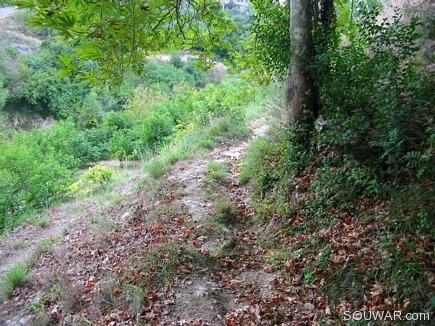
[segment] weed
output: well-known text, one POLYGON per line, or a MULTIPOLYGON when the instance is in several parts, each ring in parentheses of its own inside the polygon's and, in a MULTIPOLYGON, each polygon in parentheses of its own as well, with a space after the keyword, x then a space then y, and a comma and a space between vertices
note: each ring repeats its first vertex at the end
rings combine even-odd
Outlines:
POLYGON ((222 130, 226 131, 223 134, 224 139, 245 139, 249 137, 250 136, 250 132, 246 125, 242 123, 237 123, 231 122, 230 118, 226 118, 225 122, 223 122, 225 128, 222 130))
POLYGON ((148 213, 138 212, 136 214, 138 218, 145 220, 145 219, 149 222, 154 221, 158 219, 163 220, 165 220, 172 217, 177 215, 188 214, 188 208, 184 206, 180 205, 174 206, 175 205, 171 202, 172 203, 163 203, 148 213))
POLYGON ((104 303, 105 303, 111 306, 111 307, 115 307, 117 303, 118 297, 116 293, 117 293, 118 281, 115 279, 111 278, 103 282, 101 282, 100 290, 99 294, 104 303))
POLYGON ((213 265, 213 260, 209 257, 205 256, 202 254, 194 250, 186 249, 182 252, 182 260, 189 263, 202 267, 212 267, 213 265))
MULTIPOLYGON (((98 234, 108 232, 114 230, 119 225, 114 220, 108 217, 107 218, 105 214, 100 214, 96 213, 91 216, 90 221, 94 225, 94 229, 98 234)), ((105 242, 103 241, 100 243, 102 244, 105 242)))
POLYGON ((40 217, 35 220, 36 225, 42 228, 46 228, 49 224, 49 222, 47 218, 40 217))
POLYGON ((190 263, 204 267, 209 267, 213 265, 210 259, 192 249, 185 248, 180 243, 174 242, 172 243, 166 243, 154 248, 150 251, 143 254, 144 259, 138 268, 144 276, 139 281, 142 287, 147 287, 152 284, 159 286, 171 284, 174 274, 180 269, 186 268, 190 263))
POLYGON ((385 284, 385 291, 392 293, 401 300, 400 304, 404 304, 404 297, 408 302, 410 311, 419 311, 421 307, 422 302, 430 302, 427 289, 430 288, 430 281, 427 276, 427 270, 419 263, 417 259, 407 257, 397 248, 401 247, 404 248, 410 245, 403 243, 398 244, 398 242, 393 241, 386 249, 391 253, 381 261, 379 266, 374 266, 373 282, 383 284, 385 284), (397 244, 395 247, 393 244, 397 244))
POLYGON ((242 185, 246 184, 249 180, 254 179, 256 182, 256 193, 264 192, 270 189, 273 183, 277 181, 279 177, 278 178, 279 171, 274 168, 280 159, 282 152, 284 154, 286 145, 285 141, 280 142, 279 138, 275 140, 270 139, 260 138, 251 143, 246 153, 245 159, 239 177, 239 183, 242 185))
POLYGON ((33 320, 31 325, 34 326, 45 326, 52 325, 52 319, 50 315, 47 312, 43 311, 39 311, 37 314, 37 315, 34 320, 33 320))
POLYGON ((230 199, 223 199, 218 202, 216 206, 216 212, 214 216, 214 218, 217 222, 226 226, 229 225, 234 225, 238 220, 239 215, 237 209, 230 199))
POLYGON ((40 315, 40 316, 37 317, 43 317, 44 314, 45 316, 44 307, 51 302, 50 301, 47 297, 46 297, 43 295, 38 295, 31 303, 31 310, 32 310, 40 315))
POLYGON ((13 267, 9 272, 5 274, 3 281, 1 285, 1 290, 7 297, 11 297, 15 288, 23 286, 29 281, 29 275, 27 272, 27 266, 23 265, 13 267))
POLYGON ((315 280, 315 275, 316 271, 313 269, 309 267, 305 269, 303 275, 303 280, 304 284, 313 284, 315 280))
POLYGON ((222 131, 219 125, 215 124, 211 126, 210 127, 210 132, 211 136, 215 137, 219 135, 219 134, 223 132, 222 131))
MULTIPOLYGON (((281 269, 285 261, 289 260, 289 253, 287 249, 288 248, 282 248, 278 249, 274 249, 267 251, 265 262, 266 264, 271 266, 274 270, 277 269, 281 269)), ((274 247, 276 248, 279 244, 272 236, 267 243, 262 241, 261 245, 263 246, 274 247)))
POLYGON ((145 298, 146 298, 144 290, 140 287, 135 285, 127 284, 129 285, 124 286, 122 292, 122 297, 121 299, 128 304, 129 312, 136 315, 136 316, 140 316, 141 310, 143 306, 145 303, 145 298))
POLYGON ((189 141, 190 135, 184 135, 185 137, 175 139, 170 144, 165 144, 159 148, 157 153, 150 151, 143 156, 147 158, 143 164, 145 171, 147 171, 150 176, 157 179, 164 175, 165 172, 169 170, 170 166, 179 161, 188 158, 192 154, 192 150, 189 147, 189 141))
POLYGON ((166 171, 167 171, 169 167, 168 162, 166 162, 160 157, 156 157, 144 163, 144 167, 147 173, 153 178, 157 179, 163 176, 166 171))
MULTIPOLYGON (((218 220, 215 215, 207 215, 204 219, 204 227, 199 230, 202 230, 207 237, 214 238, 219 238, 219 239, 228 237, 233 236, 233 232, 225 225, 218 220)), ((217 248, 221 249, 221 248, 220 244, 217 248)))
POLYGON ((61 293, 60 295, 62 302, 63 308, 67 313, 71 313, 80 310, 81 306, 81 299, 83 295, 85 290, 83 286, 72 284, 67 284, 66 282, 63 284, 61 284, 60 289, 61 293))
POLYGON ((36 247, 35 250, 32 254, 31 260, 31 264, 35 263, 39 258, 42 255, 47 252, 51 250, 51 246, 55 239, 53 237, 49 237, 40 241, 36 247))
POLYGON ((211 149, 214 147, 215 143, 214 139, 211 137, 206 137, 199 139, 197 143, 197 147, 200 149, 211 149))
POLYGON ((337 270, 328 277, 327 284, 326 292, 331 300, 331 302, 338 303, 344 296, 350 302, 354 303, 354 308, 358 307, 358 303, 360 303, 364 296, 364 293, 366 289, 366 284, 363 280, 363 276, 361 272, 356 269, 352 264, 351 264, 337 270))
POLYGON ((40 247, 41 251, 46 252, 50 250, 51 249, 51 245, 54 241, 54 238, 50 237, 45 239, 43 239, 39 244, 39 249, 40 247))
POLYGON ((211 162, 207 165, 208 173, 209 171, 209 176, 214 180, 221 183, 226 183, 228 180, 228 173, 227 168, 224 163, 218 162, 211 162))
POLYGON ((317 266, 321 269, 323 269, 328 265, 329 261, 329 257, 332 249, 332 245, 328 243, 324 247, 320 252, 321 253, 317 256, 319 257, 316 263, 317 266))
POLYGON ((13 242, 3 242, 5 247, 5 254, 8 256, 13 255, 15 251, 20 250, 25 248, 29 245, 28 242, 24 241, 18 241, 20 240, 13 242))
POLYGON ((24 248, 28 247, 29 243, 25 241, 17 241, 13 243, 12 246, 13 249, 16 250, 24 249, 24 248))
POLYGON ((161 264, 158 270, 157 278, 160 284, 167 285, 171 283, 172 277, 175 273, 175 269, 179 247, 176 243, 171 244, 166 245, 168 246, 163 246, 158 252, 154 252, 152 255, 155 260, 161 259, 161 264))

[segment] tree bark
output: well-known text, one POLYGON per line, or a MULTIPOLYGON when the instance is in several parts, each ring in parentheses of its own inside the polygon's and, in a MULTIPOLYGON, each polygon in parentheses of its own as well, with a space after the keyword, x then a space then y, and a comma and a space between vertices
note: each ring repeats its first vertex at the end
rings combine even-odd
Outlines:
POLYGON ((310 61, 313 56, 313 44, 311 36, 311 11, 310 0, 290 0, 290 20, 291 56, 285 84, 285 90, 286 100, 292 121, 297 122, 302 120, 313 121, 318 112, 317 101, 317 95, 314 86, 314 81, 309 70, 310 61), (304 117, 304 110, 308 113, 304 117))

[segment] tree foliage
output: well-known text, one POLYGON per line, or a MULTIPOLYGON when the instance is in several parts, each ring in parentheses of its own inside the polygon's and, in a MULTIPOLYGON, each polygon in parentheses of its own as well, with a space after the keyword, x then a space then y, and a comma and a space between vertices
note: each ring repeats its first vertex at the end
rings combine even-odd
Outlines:
POLYGON ((249 74, 254 76, 261 81, 266 83, 271 81, 271 79, 276 78, 284 80, 290 57, 289 11, 289 6, 281 6, 276 2, 272 0, 254 0, 250 2, 253 9, 252 24, 250 28, 251 33, 249 39, 242 44, 246 50, 231 54, 235 60, 235 64, 241 69, 249 68, 249 74))
POLYGON ((178 50, 184 48, 201 50, 201 56, 207 65, 205 57, 210 55, 213 47, 227 47, 229 42, 223 41, 222 36, 233 28, 233 25, 222 10, 219 2, 211 0, 155 0, 148 2, 137 0, 96 1, 76 0, 72 1, 50 0, 19 0, 12 2, 20 8, 28 8, 33 13, 28 23, 32 26, 47 27, 57 31, 59 35, 74 48, 74 56, 68 55, 60 55, 66 73, 79 70, 81 76, 95 82, 102 79, 116 79, 122 77, 129 68, 141 74, 147 56, 162 51, 178 50))

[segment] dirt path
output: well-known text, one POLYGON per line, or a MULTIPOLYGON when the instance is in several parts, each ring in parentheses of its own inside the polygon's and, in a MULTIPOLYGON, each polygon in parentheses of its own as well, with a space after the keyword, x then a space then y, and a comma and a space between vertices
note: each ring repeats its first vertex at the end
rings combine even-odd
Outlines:
MULTIPOLYGON (((248 189, 238 187, 237 176, 240 169, 240 162, 249 142, 244 141, 233 144, 221 144, 205 157, 178 162, 160 183, 147 182, 138 190, 134 190, 134 180, 144 178, 137 169, 124 171, 126 183, 113 188, 111 196, 83 199, 48 210, 41 215, 48 220, 46 229, 29 223, 23 225, 2 241, 0 248, 0 275, 22 261, 30 261, 32 265, 32 280, 28 287, 16 289, 11 300, 5 300, 0 310, 1 325, 28 325, 32 319, 41 324, 78 325, 87 320, 92 320, 92 324, 127 325, 137 324, 170 325, 222 325, 227 314, 244 306, 237 303, 236 293, 230 281, 239 284, 249 284, 253 282, 265 292, 271 277, 262 271, 240 271, 235 275, 227 275, 226 267, 216 267, 229 251, 249 250, 242 237, 249 235, 248 224, 253 214, 250 206, 248 189), (213 221, 220 200, 228 200, 237 211, 237 222, 226 225, 213 221), (163 281, 148 283, 139 287, 130 278, 144 279, 157 268, 160 276, 169 259, 174 259, 177 263, 163 281), (225 180, 212 180, 210 169, 211 162, 226 167, 225 180), (162 256, 151 262, 146 261, 157 254, 162 256), (136 303, 131 300, 136 295, 149 300, 137 299, 136 303), (175 257, 170 258, 172 248, 176 248, 175 257), (149 288, 148 284, 156 284, 156 288, 149 288), (119 286, 120 298, 115 297, 119 286), (110 305, 106 304, 111 299, 115 301, 110 305)), ((267 129, 267 121, 261 118, 249 125, 254 137, 263 135, 267 129)))
POLYGON ((15 8, 13 7, 4 7, 0 8, 0 18, 6 17, 12 15, 15 10, 15 8))

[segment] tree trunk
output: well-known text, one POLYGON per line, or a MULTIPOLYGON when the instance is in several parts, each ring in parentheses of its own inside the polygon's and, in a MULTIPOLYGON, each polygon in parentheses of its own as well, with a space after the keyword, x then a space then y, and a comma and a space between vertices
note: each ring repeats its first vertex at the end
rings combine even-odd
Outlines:
POLYGON ((314 82, 309 70, 309 66, 313 53, 313 44, 311 36, 311 11, 310 0, 290 0, 290 22, 291 56, 285 86, 286 101, 289 109, 291 119, 295 122, 303 120, 307 122, 313 122, 318 112, 317 97, 314 86, 314 82), (307 114, 304 114, 305 109, 307 114))

